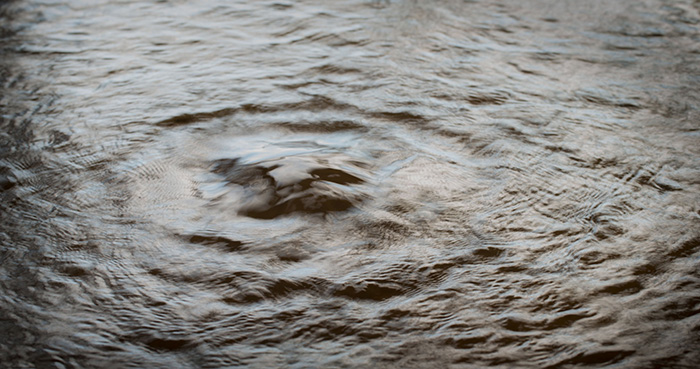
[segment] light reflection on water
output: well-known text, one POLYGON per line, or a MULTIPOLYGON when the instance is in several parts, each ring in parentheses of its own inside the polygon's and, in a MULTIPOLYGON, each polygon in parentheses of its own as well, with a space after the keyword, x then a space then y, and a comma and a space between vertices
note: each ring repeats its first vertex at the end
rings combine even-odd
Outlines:
POLYGON ((0 298, 0 362, 9 367, 578 367, 693 367, 697 361, 699 322, 700 173, 698 89, 698 3, 690 0, 604 1, 334 1, 170 1, 76 2, 17 0, 2 3, 0 159, 0 282, 4 296, 0 298))

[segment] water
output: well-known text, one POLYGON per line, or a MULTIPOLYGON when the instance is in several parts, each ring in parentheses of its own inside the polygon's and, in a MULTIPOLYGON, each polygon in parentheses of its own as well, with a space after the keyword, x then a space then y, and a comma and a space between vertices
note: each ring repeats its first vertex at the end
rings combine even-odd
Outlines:
POLYGON ((5 368, 128 368, 313 367, 384 368, 577 367, 670 368, 697 367, 700 345, 700 2, 692 0, 548 1, 369 0, 231 1, 121 1, 5 0, 2 6, 0 81, 0 288, 0 361, 5 368))

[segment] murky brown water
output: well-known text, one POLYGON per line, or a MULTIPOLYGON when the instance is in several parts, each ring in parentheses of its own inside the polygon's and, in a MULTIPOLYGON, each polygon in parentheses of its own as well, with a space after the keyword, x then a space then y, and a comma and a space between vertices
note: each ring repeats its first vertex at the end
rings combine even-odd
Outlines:
POLYGON ((698 366, 700 343, 700 2, 694 0, 547 1, 543 0, 460 0, 130 1, 4 0, 0 60, 0 366, 11 368, 275 368, 391 368, 570 367, 677 368, 698 366))

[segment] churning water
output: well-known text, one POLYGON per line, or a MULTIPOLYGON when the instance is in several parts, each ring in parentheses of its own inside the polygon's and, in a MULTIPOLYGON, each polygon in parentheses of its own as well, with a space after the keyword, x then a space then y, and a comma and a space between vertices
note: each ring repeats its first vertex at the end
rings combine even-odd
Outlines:
POLYGON ((0 366, 52 368, 299 368, 694 367, 700 362, 700 5, 697 0, 440 0, 234 1, 212 0, 4 0, 0 38, 0 366))

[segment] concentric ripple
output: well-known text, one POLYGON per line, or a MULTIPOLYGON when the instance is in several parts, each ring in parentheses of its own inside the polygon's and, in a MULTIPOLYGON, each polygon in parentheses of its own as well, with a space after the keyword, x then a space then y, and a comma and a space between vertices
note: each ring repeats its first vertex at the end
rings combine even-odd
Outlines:
POLYGON ((0 0, 0 367, 19 368, 692 368, 700 361, 700 6, 697 0, 433 0, 262 0, 256 1, 190 0, 0 0))

